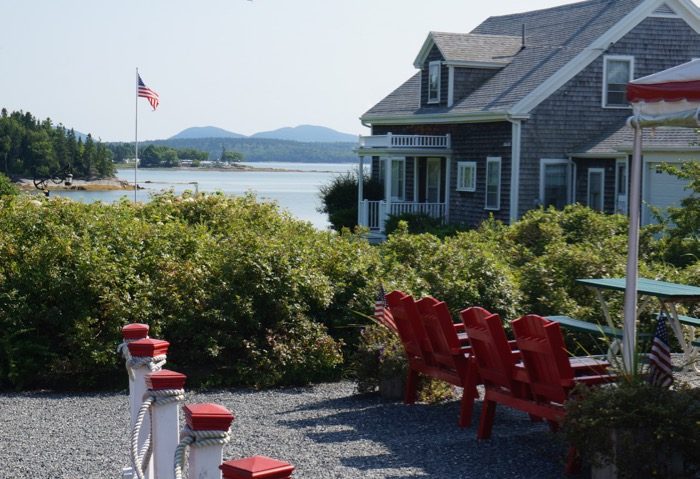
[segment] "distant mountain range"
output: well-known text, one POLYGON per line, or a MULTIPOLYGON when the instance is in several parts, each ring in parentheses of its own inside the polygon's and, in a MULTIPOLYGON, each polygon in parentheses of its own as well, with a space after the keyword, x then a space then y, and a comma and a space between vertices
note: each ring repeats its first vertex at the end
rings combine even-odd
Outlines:
POLYGON ((188 128, 169 138, 168 140, 184 140, 210 138, 249 138, 283 140, 310 143, 318 142, 323 143, 344 142, 353 143, 357 142, 357 136, 350 134, 339 132, 330 128, 312 125, 301 125, 294 127, 285 127, 270 131, 260 132, 248 136, 228 131, 214 126, 196 127, 188 128))

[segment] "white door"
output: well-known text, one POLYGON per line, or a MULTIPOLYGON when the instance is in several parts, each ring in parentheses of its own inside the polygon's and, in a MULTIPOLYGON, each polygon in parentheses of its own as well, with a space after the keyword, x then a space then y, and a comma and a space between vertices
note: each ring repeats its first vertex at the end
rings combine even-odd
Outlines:
POLYGON ((652 208, 660 208, 663 215, 664 210, 669 207, 676 207, 680 206, 680 202, 692 192, 686 189, 687 181, 662 171, 659 167, 660 162, 656 161, 649 161, 645 166, 645 179, 644 184, 647 190, 643 195, 645 202, 642 220, 644 224, 655 223, 657 222, 651 211, 652 208))
POLYGON ((441 162, 440 158, 427 158, 426 169, 426 203, 440 203, 441 176, 441 162))

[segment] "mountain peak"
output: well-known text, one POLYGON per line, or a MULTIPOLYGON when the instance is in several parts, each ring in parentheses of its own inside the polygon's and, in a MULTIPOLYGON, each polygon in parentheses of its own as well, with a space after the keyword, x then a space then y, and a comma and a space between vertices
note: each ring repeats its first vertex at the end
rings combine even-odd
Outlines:
POLYGON ((294 127, 285 127, 274 130, 256 133, 250 137, 255 138, 260 138, 290 140, 304 142, 357 142, 357 136, 337 131, 327 127, 305 124, 294 127))
POLYGON ((208 138, 243 138, 246 136, 244 135, 232 132, 213 126, 204 126, 202 127, 190 127, 169 138, 172 139, 185 139, 208 138))

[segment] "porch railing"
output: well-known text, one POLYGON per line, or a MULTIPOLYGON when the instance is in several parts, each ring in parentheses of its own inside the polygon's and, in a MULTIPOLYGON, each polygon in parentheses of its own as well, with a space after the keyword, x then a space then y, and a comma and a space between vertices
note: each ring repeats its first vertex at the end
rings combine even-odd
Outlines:
POLYGON ((361 206, 360 225, 367 227, 372 231, 384 232, 385 228, 385 223, 389 215, 395 216, 405 214, 425 214, 434 218, 444 220, 445 216, 445 203, 425 203, 403 202, 392 202, 388 207, 386 201, 375 201, 363 200, 361 206))
POLYGON ((448 149, 451 147, 451 139, 449 134, 440 136, 424 135, 398 135, 390 133, 384 135, 362 136, 359 138, 360 148, 403 148, 448 149))

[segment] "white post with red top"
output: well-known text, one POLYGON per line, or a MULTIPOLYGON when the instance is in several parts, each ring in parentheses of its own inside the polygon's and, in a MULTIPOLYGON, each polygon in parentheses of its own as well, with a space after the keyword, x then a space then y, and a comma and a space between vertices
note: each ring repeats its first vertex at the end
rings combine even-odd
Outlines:
POLYGON ((223 474, 223 479, 290 479, 294 468, 291 464, 264 456, 255 456, 242 459, 227 461, 223 463, 220 467, 223 474))
MULTIPOLYGON (((130 388, 131 428, 134 428, 144 396, 148 389, 146 382, 146 377, 149 373, 160 370, 165 361, 169 345, 167 341, 146 338, 133 341, 127 345, 131 357, 127 362, 127 367, 133 380, 133 388, 130 388)), ((148 440, 148 436, 151 429, 149 416, 144 416, 138 441, 138 450, 141 455, 145 450, 144 446, 148 440)), ((143 472, 146 479, 154 479, 153 470, 153 463, 151 460, 143 472)))
POLYGON ((220 467, 223 457, 223 447, 229 440, 229 430, 234 417, 228 409, 219 405, 208 403, 186 405, 183 407, 186 423, 186 427, 183 431, 180 443, 175 453, 175 478, 181 479, 184 467, 184 450, 187 446, 191 447, 189 457, 189 472, 187 478, 192 479, 213 479, 222 477, 220 467))
POLYGON ((173 457, 179 441, 179 400, 184 399, 184 387, 186 376, 180 373, 164 369, 146 375, 147 386, 155 398, 151 411, 153 455, 152 460, 155 478, 160 479, 174 479, 173 457), (160 396, 159 393, 169 393, 165 396, 160 396))
MULTIPOLYGON (((122 329, 122 334, 123 342, 119 345, 118 352, 121 352, 126 362, 126 367, 129 372, 129 400, 130 422, 130 431, 134 425, 138 411, 138 406, 134 406, 134 399, 137 387, 134 374, 130 371, 129 361, 132 359, 128 348, 128 344, 135 341, 148 338, 149 325, 140 323, 127 324, 122 329)), ((124 467, 122 470, 122 479, 131 479, 133 476, 133 469, 130 467, 124 467)))

